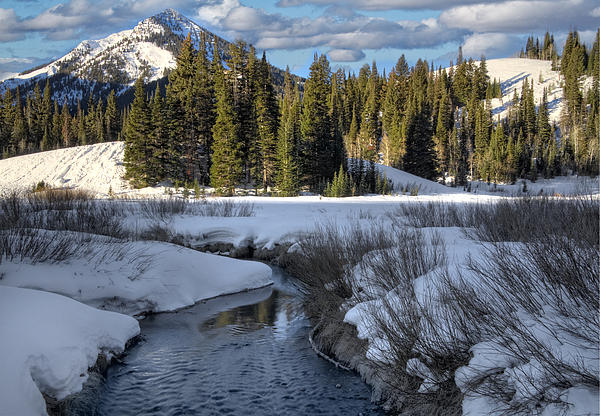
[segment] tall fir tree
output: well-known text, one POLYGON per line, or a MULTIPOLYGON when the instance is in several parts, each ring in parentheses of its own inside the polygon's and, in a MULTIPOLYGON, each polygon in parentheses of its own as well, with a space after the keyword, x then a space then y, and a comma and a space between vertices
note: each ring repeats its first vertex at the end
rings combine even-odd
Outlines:
POLYGON ((147 103, 143 80, 140 76, 137 80, 134 87, 135 88, 134 99, 130 111, 129 116, 123 130, 123 134, 125 141, 124 163, 126 170, 126 177, 130 179, 132 184, 137 187, 142 187, 154 184, 149 169, 148 162, 151 156, 151 148, 149 145, 149 141, 151 134, 151 126, 149 109, 147 103))
POLYGON ((258 129, 258 146, 262 171, 262 185, 265 192, 267 191, 267 187, 272 185, 275 171, 277 152, 277 136, 279 119, 277 97, 276 97, 272 82, 268 63, 264 51, 262 57, 257 66, 255 92, 256 90, 255 106, 256 118, 258 129))
POLYGON ((232 89, 230 83, 226 80, 223 68, 219 62, 215 67, 215 93, 217 98, 216 119, 213 130, 211 177, 211 185, 220 193, 226 195, 232 195, 242 175, 243 163, 240 139, 239 126, 236 120, 232 89))
POLYGON ((331 133, 331 123, 327 104, 330 91, 330 67, 326 56, 315 54, 313 62, 310 67, 310 72, 304 88, 303 111, 301 120, 302 142, 302 171, 304 182, 314 189, 321 183, 332 178, 338 167, 333 164, 330 156, 327 152, 331 133))
POLYGON ((281 116, 279 127, 277 146, 277 170, 275 180, 276 186, 280 196, 293 196, 297 195, 299 188, 298 166, 297 159, 297 146, 299 142, 300 136, 299 115, 300 117, 300 100, 298 88, 294 87, 288 67, 286 70, 284 81, 284 96, 281 105, 281 116))

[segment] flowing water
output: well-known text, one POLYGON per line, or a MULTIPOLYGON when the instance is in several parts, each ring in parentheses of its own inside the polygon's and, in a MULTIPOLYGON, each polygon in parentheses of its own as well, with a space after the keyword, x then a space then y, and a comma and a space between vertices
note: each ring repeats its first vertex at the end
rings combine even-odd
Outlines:
POLYGON ((143 341, 128 351, 122 363, 109 367, 106 378, 98 375, 91 377, 84 390, 66 403, 68 415, 293 415, 367 415, 384 414, 370 402, 370 391, 357 374, 341 370, 316 356, 308 341, 309 323, 303 314, 300 301, 286 275, 274 268, 274 286, 206 301, 178 312, 153 315, 140 322, 143 341))

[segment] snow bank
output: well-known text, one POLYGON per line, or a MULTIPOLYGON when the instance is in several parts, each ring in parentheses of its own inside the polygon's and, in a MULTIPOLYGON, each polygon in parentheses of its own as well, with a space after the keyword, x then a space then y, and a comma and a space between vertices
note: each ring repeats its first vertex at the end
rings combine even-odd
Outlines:
POLYGON ((413 186, 418 188, 418 195, 434 195, 457 194, 462 194, 466 193, 459 189, 446 186, 411 174, 404 171, 380 164, 376 164, 377 169, 390 180, 391 180, 395 187, 395 192, 400 192, 400 188, 412 188, 413 186))
MULTIPOLYGON (((540 311, 528 311, 515 301, 510 303, 515 309, 513 320, 516 329, 505 326, 505 337, 494 337, 485 333, 473 337, 469 352, 471 356, 467 364, 457 368, 453 376, 456 385, 464 394, 462 409, 465 416, 490 415, 513 404, 523 406, 523 414, 531 412, 542 415, 584 415, 600 414, 598 389, 594 389, 575 376, 571 378, 572 386, 558 385, 549 370, 556 359, 566 368, 571 368, 592 374, 599 373, 598 343, 584 339, 570 329, 580 324, 578 316, 567 316, 569 297, 564 295, 564 304, 558 305, 543 303, 548 299, 538 295, 540 311), (497 402, 484 391, 489 381, 491 390, 507 385, 507 402, 497 402), (520 355, 515 353, 514 346, 505 345, 507 338, 519 343, 520 355), (540 346, 539 355, 535 354, 535 346, 540 346), (556 357, 545 361, 541 357, 556 357)), ((448 278, 459 287, 474 288, 480 300, 495 306, 495 312, 503 312, 495 291, 505 286, 491 287, 491 282, 482 282, 480 275, 471 271, 469 267, 470 260, 485 266, 484 259, 492 254, 485 249, 491 245, 465 238, 462 228, 450 227, 428 229, 436 232, 445 247, 446 259, 441 266, 383 293, 369 289, 369 283, 378 279, 371 274, 378 269, 363 270, 360 266, 372 256, 380 256, 378 251, 370 252, 355 266, 349 270, 348 277, 361 295, 348 302, 344 321, 355 326, 359 338, 368 340, 367 359, 386 364, 394 361, 394 346, 381 329, 380 322, 388 322, 390 327, 398 324, 398 319, 417 315, 416 319, 407 318, 406 322, 415 331, 415 338, 426 344, 447 346, 450 352, 454 344, 468 338, 463 336, 462 329, 451 318, 456 311, 448 306, 448 300, 443 290, 443 279, 448 278)), ((419 392, 424 393, 437 388, 449 373, 439 374, 436 362, 428 361, 431 357, 421 354, 418 346, 413 346, 415 357, 407 362, 405 371, 421 379, 419 392)), ((510 252, 518 253, 523 243, 504 242, 510 252)), ((540 283, 540 293, 550 289, 540 283)), ((532 265, 529 270, 535 276, 536 268, 532 265)), ((573 310, 583 309, 581 305, 572 306, 573 310)))
POLYGON ((109 354, 123 351, 127 341, 139 333, 139 324, 134 318, 116 313, 95 309, 63 296, 34 290, 5 287, 0 287, 0 377, 0 415, 46 415, 46 405, 41 391, 60 400, 81 389, 88 376, 87 369, 95 364, 99 353, 109 354))
POLYGON ((4 262, 0 267, 3 276, 0 285, 39 289, 62 294, 97 307, 132 314, 149 311, 154 312, 170 311, 191 305, 201 300, 265 286, 271 283, 271 269, 262 263, 232 259, 204 253, 167 243, 153 242, 133 242, 127 256, 121 259, 115 259, 105 256, 96 261, 90 262, 85 259, 71 259, 61 264, 30 264, 26 262, 4 262))
POLYGON ((86 189, 102 194, 107 195, 110 187, 116 194, 129 188, 127 182, 122 179, 125 173, 123 162, 124 142, 108 142, 103 143, 42 152, 0 160, 0 189, 30 189, 41 180, 53 187, 74 187, 86 189))

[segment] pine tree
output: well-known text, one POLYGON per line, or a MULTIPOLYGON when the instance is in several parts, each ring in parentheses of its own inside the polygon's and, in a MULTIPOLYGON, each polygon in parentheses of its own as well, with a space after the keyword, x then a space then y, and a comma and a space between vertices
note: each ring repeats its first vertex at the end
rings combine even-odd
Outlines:
POLYGON ((360 151, 360 157, 370 161, 375 162, 377 157, 377 146, 380 135, 379 116, 379 80, 376 65, 373 63, 365 92, 366 100, 361 117, 361 126, 359 135, 360 143, 359 147, 360 151))
POLYGON ((212 143, 212 127, 215 121, 215 98, 213 74, 211 70, 211 64, 208 59, 206 41, 204 33, 203 32, 199 50, 196 56, 195 65, 194 91, 195 123, 198 133, 200 180, 203 184, 209 184, 210 155, 210 151, 212 143))
POLYGON ((183 181, 188 181, 199 175, 198 134, 197 130, 195 112, 199 110, 195 109, 194 91, 194 81, 196 77, 195 54, 191 39, 189 32, 182 45, 176 60, 177 66, 169 75, 169 86, 167 92, 167 105, 170 109, 169 119, 171 130, 174 134, 172 139, 179 142, 183 172, 181 172, 183 181))
POLYGON ((332 165, 331 157, 327 152, 331 129, 327 101, 330 89, 330 67, 325 55, 319 56, 315 54, 313 63, 311 64, 309 77, 305 83, 303 105, 303 111, 301 120, 302 142, 302 163, 301 167, 305 182, 314 189, 324 180, 332 178, 338 166, 332 165))
POLYGON ((150 105, 150 136, 148 142, 149 152, 148 150, 149 158, 146 163, 146 167, 148 172, 148 183, 155 184, 170 178, 168 174, 172 170, 172 166, 177 164, 177 154, 172 154, 172 149, 169 144, 169 135, 167 129, 167 124, 165 118, 166 114, 164 99, 161 94, 160 85, 157 83, 155 92, 150 105))
POLYGON ((273 184, 273 178, 275 171, 277 148, 278 116, 278 105, 270 74, 269 65, 267 62, 265 52, 257 67, 255 109, 257 119, 258 131, 258 146, 262 168, 262 183, 264 191, 267 192, 267 187, 273 184))
POLYGON ((236 185, 241 178, 243 165, 239 129, 236 119, 236 115, 234 111, 234 105, 233 96, 230 85, 225 78, 220 62, 215 70, 215 93, 217 98, 216 119, 213 129, 212 158, 212 163, 210 172, 211 176, 211 184, 219 193, 227 195, 232 195, 236 185))
POLYGON ((430 107, 425 98, 425 94, 427 90, 429 68, 427 63, 419 60, 416 65, 411 76, 411 89, 412 94, 405 119, 406 152, 404 158, 404 169, 408 172, 429 179, 436 179, 437 165, 433 139, 433 130, 431 124, 430 107))
POLYGON ((151 129, 150 116, 145 93, 143 80, 141 77, 136 80, 134 97, 129 116, 123 130, 123 134, 125 141, 124 164, 126 169, 126 177, 131 180, 132 184, 137 187, 143 187, 153 184, 149 167, 147 163, 151 156, 151 149, 149 145, 149 140, 151 133, 151 129))
POLYGON ((331 79, 331 89, 328 102, 328 108, 330 123, 330 141, 327 150, 331 156, 332 162, 338 165, 345 164, 346 156, 344 148, 343 131, 343 126, 344 122, 342 109, 343 107, 341 95, 341 84, 339 78, 338 80, 339 73, 333 73, 331 79))
POLYGON ((279 125, 277 148, 277 162, 276 185, 280 196, 293 196, 297 195, 299 187, 297 156, 297 144, 299 141, 299 125, 300 99, 298 89, 293 87, 293 83, 288 67, 286 70, 284 81, 284 95, 282 104, 281 117, 279 125))
POLYGON ((62 146, 67 147, 72 146, 74 141, 74 137, 71 133, 71 116, 65 99, 61 112, 61 136, 62 146))
POLYGON ((443 173, 448 170, 449 154, 449 146, 448 141, 453 122, 452 113, 452 105, 449 92, 444 88, 442 97, 440 101, 437 118, 436 129, 434 140, 435 144, 435 150, 437 155, 437 159, 439 164, 440 172, 443 173))
POLYGON ((28 132, 27 126, 23 112, 23 108, 21 98, 19 87, 17 87, 15 95, 16 99, 11 137, 10 152, 11 154, 15 154, 19 151, 24 151, 26 147, 28 132))
POLYGON ((112 89, 108 96, 104 120, 105 122, 105 127, 106 131, 105 138, 108 141, 115 141, 119 139, 119 133, 121 129, 121 123, 119 111, 118 111, 116 98, 114 89, 113 91, 112 89))
POLYGON ((51 146, 55 149, 59 147, 61 143, 62 133, 61 135, 62 123, 62 118, 60 113, 60 109, 58 103, 58 101, 54 101, 54 107, 51 125, 52 125, 51 132, 51 146))

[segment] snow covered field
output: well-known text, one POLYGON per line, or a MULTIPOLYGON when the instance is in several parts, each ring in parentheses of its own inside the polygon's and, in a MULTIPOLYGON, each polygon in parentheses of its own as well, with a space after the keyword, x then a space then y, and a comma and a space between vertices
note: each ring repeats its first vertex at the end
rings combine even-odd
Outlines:
MULTIPOLYGON (((215 256, 165 242, 153 241, 124 242, 123 256, 116 258, 102 254, 104 245, 100 244, 89 253, 63 261, 37 263, 26 259, 2 259, 0 266, 0 298, 11 300, 0 304, 0 336, 3 340, 0 366, 18 374, 23 383, 17 386, 4 379, 0 383, 10 395, 10 409, 19 409, 18 414, 38 414, 43 403, 38 390, 60 398, 79 390, 87 370, 101 351, 121 351, 127 339, 136 334, 137 324, 127 316, 91 309, 79 302, 99 308, 129 314, 174 310, 214 296, 263 286, 270 283, 270 269, 264 264, 215 256), (46 329, 40 330, 26 321, 37 316, 46 329), (74 336, 55 340, 53 334, 68 331, 74 336), (53 304, 56 314, 46 313, 46 305, 53 304), (12 362, 12 352, 18 350, 21 358, 12 362), (93 335, 82 328, 99 328, 93 335), (89 312, 75 313, 76 308, 89 312)), ((166 239, 194 248, 212 247, 235 248, 298 250, 298 240, 324 224, 371 226, 375 224, 389 224, 401 214, 400 206, 420 206, 436 202, 476 205, 501 201, 513 195, 523 195, 523 184, 493 186, 483 183, 472 183, 472 192, 451 188, 384 166, 378 166, 398 189, 418 188, 417 196, 399 192, 391 196, 372 196, 337 199, 308 196, 293 198, 260 197, 208 198, 203 202, 191 202, 189 212, 154 215, 145 212, 139 198, 169 199, 163 187, 132 190, 123 179, 123 143, 113 142, 53 151, 0 160, 0 190, 30 189, 41 180, 53 187, 70 187, 91 190, 101 199, 109 197, 109 189, 126 200, 100 200, 98 204, 120 204, 124 206, 119 218, 126 232, 139 236, 150 230, 164 232, 166 239), (200 214, 203 204, 218 206, 223 203, 246 204, 253 214, 245 217, 200 214)), ((599 194, 598 179, 567 177, 526 183, 528 193, 550 195, 599 194)), ((468 252, 476 257, 481 254, 481 244, 466 238, 460 228, 438 229, 447 249, 448 266, 462 269, 468 252)), ((356 325, 360 336, 368 339, 372 348, 368 355, 375 359, 381 356, 380 346, 386 344, 369 331, 369 309, 361 303, 346 312, 346 320, 356 325)), ((597 393, 580 385, 556 393, 565 400, 597 400, 597 393)), ((489 370, 502 371, 512 365, 487 356, 481 346, 473 349, 473 364, 488 359, 489 370)), ((464 404, 464 414, 482 414, 482 398, 468 396, 464 404)), ((433 274, 418 277, 414 284, 419 296, 428 296, 433 274)), ((414 373, 425 371, 422 363, 413 361, 414 373)), ((568 410, 573 414, 590 406, 568 410)), ((428 379, 424 376, 423 389, 427 388, 428 379)), ((85 233, 70 231, 82 238, 85 233)), ((519 380, 513 371, 513 384, 519 380)), ((471 364, 462 372, 468 374, 471 364)), ((546 414, 553 414, 549 406, 546 414)))

